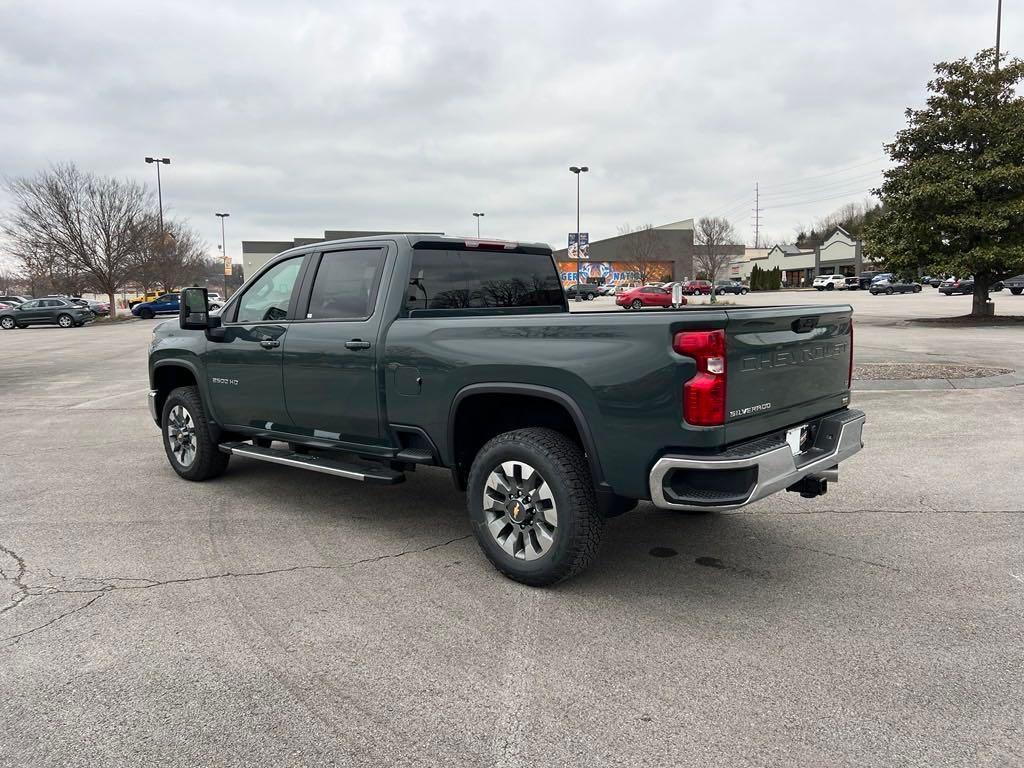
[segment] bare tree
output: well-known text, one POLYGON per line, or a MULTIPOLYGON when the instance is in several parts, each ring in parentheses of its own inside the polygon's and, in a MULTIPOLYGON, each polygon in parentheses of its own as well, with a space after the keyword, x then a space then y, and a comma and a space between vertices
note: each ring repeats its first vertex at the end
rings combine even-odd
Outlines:
MULTIPOLYGON (((178 220, 165 222, 162 236, 156 216, 148 216, 144 225, 146 231, 139 254, 130 272, 130 277, 147 291, 154 287, 158 287, 165 291, 172 291, 201 279, 207 269, 206 244, 194 229, 185 222, 178 220)), ((221 261, 221 274, 224 266, 221 261)))
POLYGON ((726 252, 726 246, 734 244, 737 238, 733 225, 725 217, 703 217, 698 220, 694 238, 698 249, 694 256, 696 271, 710 281, 715 281, 720 272, 728 266, 734 257, 726 252))
POLYGON ((23 260, 41 243, 46 243, 56 258, 64 262, 67 269, 82 275, 83 280, 95 290, 108 296, 111 306, 115 306, 115 294, 125 283, 143 248, 147 231, 145 223, 152 210, 151 195, 144 186, 134 181, 98 176, 80 171, 73 163, 56 166, 31 178, 19 178, 7 182, 6 187, 14 203, 14 210, 4 223, 3 229, 12 244, 12 251, 23 260))
POLYGON ((639 281, 644 284, 664 276, 664 263, 669 257, 667 250, 657 235, 651 224, 646 224, 635 229, 626 224, 617 229, 620 236, 628 236, 623 240, 621 261, 625 270, 635 273, 639 281))

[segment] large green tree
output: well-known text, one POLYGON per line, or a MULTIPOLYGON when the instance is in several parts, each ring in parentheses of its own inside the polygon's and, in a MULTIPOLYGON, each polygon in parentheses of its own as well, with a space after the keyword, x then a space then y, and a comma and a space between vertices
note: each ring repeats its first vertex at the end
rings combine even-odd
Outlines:
POLYGON ((896 165, 885 173, 884 184, 875 192, 883 201, 883 213, 867 227, 866 238, 870 253, 885 260, 893 271, 938 270, 964 277, 975 276, 972 316, 985 316, 990 286, 1000 280, 1024 271, 1024 99, 1016 91, 1024 76, 1024 62, 1003 56, 998 63, 994 49, 986 49, 971 59, 936 64, 936 76, 928 85, 929 95, 925 109, 907 109, 907 125, 885 149, 896 165))

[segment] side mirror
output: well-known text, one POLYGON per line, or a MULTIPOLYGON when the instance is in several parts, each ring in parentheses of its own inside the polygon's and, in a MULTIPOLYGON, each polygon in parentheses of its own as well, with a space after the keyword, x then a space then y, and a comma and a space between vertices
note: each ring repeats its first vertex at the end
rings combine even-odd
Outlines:
POLYGON ((206 330, 209 326, 209 313, 207 288, 186 288, 181 291, 179 309, 179 328, 187 330, 206 330))

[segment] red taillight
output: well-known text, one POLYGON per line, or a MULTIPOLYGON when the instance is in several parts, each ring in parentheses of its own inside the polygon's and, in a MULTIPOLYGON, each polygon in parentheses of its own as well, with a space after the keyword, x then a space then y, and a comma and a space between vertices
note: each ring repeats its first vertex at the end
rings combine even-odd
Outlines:
POLYGON ((686 423, 698 426, 716 426, 724 424, 725 418, 726 384, 726 357, 725 332, 721 330, 691 331, 677 333, 673 339, 673 348, 677 353, 693 358, 697 366, 697 374, 683 385, 683 413, 686 423))
POLYGON ((854 341, 854 330, 852 318, 851 317, 850 326, 849 349, 848 385, 849 390, 852 386, 852 377, 854 361, 853 347, 854 341))

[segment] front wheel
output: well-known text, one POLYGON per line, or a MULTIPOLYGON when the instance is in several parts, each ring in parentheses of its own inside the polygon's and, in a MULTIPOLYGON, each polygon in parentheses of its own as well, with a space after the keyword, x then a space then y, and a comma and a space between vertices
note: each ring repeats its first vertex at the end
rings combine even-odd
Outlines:
POLYGON ((17 327, 17 324, 13 317, 6 317, 0 318, 0 327, 4 330, 11 330, 17 327))
POLYGON ((745 289, 741 289, 740 294, 743 295, 744 295, 748 294, 748 289, 744 288, 745 289))
POLYGON ((221 475, 227 467, 230 456, 221 452, 212 437, 210 427, 203 408, 198 388, 192 386, 174 389, 168 396, 162 409, 161 428, 166 455, 172 467, 179 476, 190 481, 202 481, 221 475))
POLYGON ((1011 288, 1010 290, 1013 295, 1021 295, 1023 291, 1024 293, 1024 288, 1011 288))
POLYGON ((886 295, 891 295, 894 293, 894 289, 890 287, 885 290, 886 295))
POLYGON ((582 572, 593 560, 599 548, 604 522, 599 512, 589 466, 580 446, 562 433, 546 428, 526 428, 501 434, 486 443, 474 459, 468 480, 468 509, 473 531, 483 552, 497 570, 513 580, 532 586, 547 586, 582 572))
POLYGON ((631 306, 633 309, 638 310, 642 309, 643 305, 642 301, 640 299, 636 299, 632 301, 631 306))
POLYGON ((915 286, 913 290, 914 293, 920 293, 922 289, 921 286, 915 286))

